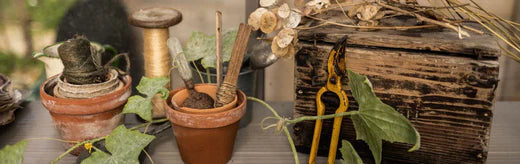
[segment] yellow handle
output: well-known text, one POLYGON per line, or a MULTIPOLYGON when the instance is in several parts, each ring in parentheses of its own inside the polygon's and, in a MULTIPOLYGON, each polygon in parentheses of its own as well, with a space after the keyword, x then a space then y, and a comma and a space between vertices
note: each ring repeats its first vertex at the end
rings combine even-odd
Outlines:
MULTIPOLYGON (((316 159, 318 148, 320 138, 322 127, 322 120, 316 120, 315 126, 312 143, 311 150, 309 158, 309 164, 314 164, 316 163, 316 159)), ((325 107, 322 101, 321 100, 321 96, 328 90, 324 87, 322 87, 318 92, 316 96, 317 114, 317 116, 320 116, 324 114, 325 112, 325 107)))
MULTIPOLYGON (((329 150, 328 161, 329 164, 334 164, 336 158, 337 146, 339 140, 339 136, 341 128, 342 122, 342 116, 338 117, 336 117, 334 118, 333 129, 330 146, 329 150)), ((346 111, 348 107, 348 100, 346 95, 344 91, 341 91, 340 100, 340 101, 343 100, 338 108, 335 113, 341 113, 346 111)))

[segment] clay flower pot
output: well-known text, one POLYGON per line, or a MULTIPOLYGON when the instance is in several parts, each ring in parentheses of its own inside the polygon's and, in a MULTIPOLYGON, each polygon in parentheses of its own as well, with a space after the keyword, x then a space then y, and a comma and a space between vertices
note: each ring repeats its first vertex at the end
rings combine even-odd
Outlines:
MULTIPOLYGON (((200 110, 196 113, 184 110, 179 110, 180 107, 174 107, 172 103, 180 100, 172 100, 172 97, 184 97, 176 95, 182 92, 182 88, 170 91, 169 97, 164 101, 165 111, 166 115, 172 124, 173 129, 177 144, 183 161, 188 164, 196 164, 201 163, 214 164, 225 164, 230 160, 240 120, 244 115, 246 111, 246 95, 241 91, 237 91, 236 104, 226 105, 227 109, 212 109, 200 110)), ((216 91, 217 86, 208 84, 195 85, 195 89, 200 92, 210 93, 212 96, 216 91), (213 94, 201 88, 212 88, 213 94)))
MULTIPOLYGON (((66 98, 59 98, 54 95, 52 91, 58 83, 58 79, 61 74, 49 78, 40 85, 40 95, 43 106, 47 109, 52 117, 55 126, 63 140, 82 141, 101 137, 109 134, 119 125, 123 123, 124 119, 124 115, 121 113, 124 105, 131 94, 131 77, 128 75, 120 78, 124 85, 123 87, 105 95, 91 98, 78 99, 66 98)), ((71 153, 77 155, 80 153, 82 148, 78 148, 71 153)), ((69 143, 64 145, 66 149, 73 147, 73 143, 69 143)))

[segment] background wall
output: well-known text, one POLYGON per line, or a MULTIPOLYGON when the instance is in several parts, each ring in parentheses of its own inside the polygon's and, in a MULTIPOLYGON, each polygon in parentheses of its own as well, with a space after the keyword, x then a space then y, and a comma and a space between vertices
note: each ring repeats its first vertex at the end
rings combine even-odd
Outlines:
MULTIPOLYGON (((170 35, 178 37, 184 43, 188 40, 192 31, 200 31, 210 34, 214 34, 214 12, 219 9, 223 14, 223 28, 237 28, 238 24, 246 21, 246 3, 250 4, 256 0, 155 0, 151 1, 139 0, 121 0, 127 8, 128 13, 144 8, 159 6, 170 7, 180 10, 183 14, 183 21, 170 29, 170 35)), ((47 27, 46 22, 41 22, 41 19, 54 21, 56 16, 43 14, 39 11, 40 6, 52 3, 57 3, 70 2, 66 0, 27 0, 29 8, 19 7, 24 6, 23 1, 15 0, 0 0, 0 57, 4 56, 4 52, 8 52, 20 56, 24 56, 28 50, 24 41, 24 30, 26 29, 24 25, 24 17, 27 13, 36 14, 40 13, 40 15, 32 15, 36 16, 30 29, 34 41, 32 51, 36 51, 41 49, 45 46, 54 43, 56 34, 52 27, 47 27)), ((281 59, 275 64, 266 68, 264 81, 265 87, 264 94, 266 100, 273 101, 292 101, 294 89, 294 65, 292 57, 287 59, 281 59)), ((500 84, 497 95, 497 100, 510 101, 520 101, 520 64, 511 60, 506 57, 501 57, 500 84)), ((495 1, 485 0, 475 0, 485 8, 494 13, 504 18, 520 21, 520 0, 499 0, 495 1)), ((18 81, 29 83, 34 83, 35 79, 27 76, 25 71, 16 70, 12 75, 19 79, 18 81)), ((63 12, 70 3, 59 8, 55 9, 51 7, 47 13, 56 13, 63 12)), ((137 35, 138 45, 142 45, 141 29, 137 28, 131 28, 137 35)), ((39 74, 37 71, 32 71, 33 76, 39 74)), ((180 81, 176 81, 178 86, 182 85, 180 81)), ((139 52, 142 52, 141 47, 137 47, 139 52)), ((75 0, 78 1, 88 1, 86 0, 75 0)), ((1 62, 0 65, 6 65, 1 62)))

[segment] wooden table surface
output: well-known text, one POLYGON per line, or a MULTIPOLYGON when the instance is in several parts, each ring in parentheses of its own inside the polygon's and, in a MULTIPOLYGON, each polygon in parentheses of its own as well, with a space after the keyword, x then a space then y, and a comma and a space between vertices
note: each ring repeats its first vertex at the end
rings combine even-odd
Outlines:
MULTIPOLYGON (((254 103, 253 108, 253 119, 249 125, 238 130, 238 132, 233 156, 229 163, 245 163, 252 164, 259 163, 281 164, 294 163, 289 144, 285 135, 276 133, 272 130, 262 131, 258 124, 263 117, 270 116, 270 112, 259 104, 250 101, 247 103, 254 103)), ((489 154, 487 163, 517 163, 520 159, 520 124, 518 123, 520 114, 520 102, 497 102, 495 105, 495 111, 491 131, 491 139, 489 149, 489 154)), ((16 121, 0 128, 0 147, 4 147, 7 144, 13 144, 23 139, 36 138, 59 138, 48 112, 44 109, 39 101, 35 101, 25 104, 25 108, 21 109, 16 112, 16 121)), ((172 129, 169 129, 159 135, 152 143, 150 153, 155 163, 159 164, 166 163, 182 163, 173 135, 172 129)), ((59 142, 46 140, 30 140, 26 150, 24 163, 32 164, 35 163, 48 163, 65 151, 59 142)), ((281 115, 288 116, 292 116, 293 102, 269 102, 281 115)), ((139 123, 133 114, 125 118, 128 127, 139 123)), ((68 155, 58 163, 75 163, 76 156, 68 155)), ((299 153, 300 161, 305 164, 309 155, 299 153)), ((325 158, 319 157, 317 163, 326 163, 325 158)), ((144 163, 150 163, 147 159, 144 163)))

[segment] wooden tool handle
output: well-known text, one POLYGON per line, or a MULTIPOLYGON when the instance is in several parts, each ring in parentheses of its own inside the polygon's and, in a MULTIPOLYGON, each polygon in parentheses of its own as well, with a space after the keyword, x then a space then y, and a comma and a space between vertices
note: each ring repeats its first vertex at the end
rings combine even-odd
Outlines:
POLYGON ((236 86, 238 77, 242 63, 247 47, 248 42, 252 28, 251 26, 242 23, 239 27, 238 34, 233 46, 232 54, 224 81, 219 88, 216 95, 217 99, 216 103, 216 107, 220 107, 233 101, 236 94, 236 86))

